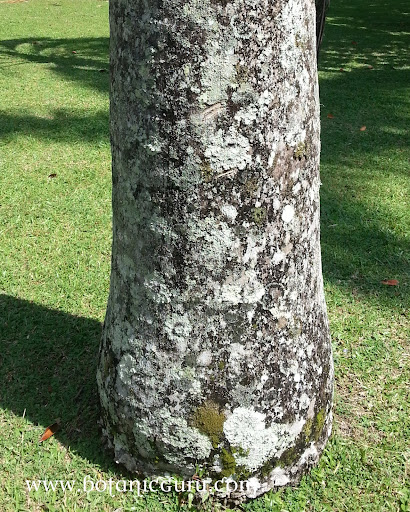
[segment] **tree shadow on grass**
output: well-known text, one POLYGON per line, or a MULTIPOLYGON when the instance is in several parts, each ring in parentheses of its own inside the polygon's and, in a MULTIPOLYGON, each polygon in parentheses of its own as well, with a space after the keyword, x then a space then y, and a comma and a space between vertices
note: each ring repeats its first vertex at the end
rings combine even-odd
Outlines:
POLYGON ((118 474, 126 474, 125 470, 116 465, 109 453, 104 450, 97 422, 99 409, 95 375, 98 349, 101 331, 101 324, 94 320, 75 316, 6 295, 0 295, 0 406, 20 416, 24 414, 32 423, 45 427, 54 422, 56 418, 61 418, 61 429, 54 435, 59 441, 81 456, 97 464, 104 470, 114 471, 118 474))
POLYGON ((407 0, 376 0, 368 2, 363 2, 347 0, 339 0, 335 2, 331 2, 327 14, 323 44, 320 55, 319 66, 321 70, 339 69, 348 64, 353 60, 357 63, 368 63, 371 59, 371 64, 386 65, 392 68, 396 66, 406 66, 408 62, 410 18, 407 0))
POLYGON ((50 70, 66 80, 76 82, 91 89, 107 94, 109 87, 109 59, 108 55, 109 43, 109 37, 94 38, 58 39, 40 38, 36 39, 26 38, 0 41, 0 70, 4 71, 8 68, 26 63, 35 63, 49 66, 50 70))
POLYGON ((82 116, 82 112, 71 112, 63 108, 51 112, 45 117, 36 116, 26 112, 10 113, 0 111, 0 138, 9 141, 21 135, 31 137, 37 139, 47 140, 56 142, 61 141, 81 141, 89 143, 103 142, 108 144, 109 140, 109 112, 104 110, 91 115, 86 111, 82 116))
POLYGON ((406 115, 406 71, 363 71, 359 69, 330 78, 321 78, 322 121, 321 188, 321 229, 323 272, 325 278, 339 285, 357 288, 365 293, 377 296, 381 301, 392 306, 406 300, 405 285, 408 280, 410 250, 405 216, 406 186, 408 171, 405 162, 410 140, 406 115), (394 291, 381 285, 381 279, 399 278, 401 287, 394 291))
POLYGON ((330 7, 319 64, 320 76, 320 97, 322 114, 321 197, 322 251, 323 271, 325 279, 347 289, 356 288, 392 308, 399 307, 408 300, 404 286, 408 279, 409 251, 408 235, 405 231, 405 190, 408 173, 405 155, 410 144, 408 121, 409 46, 407 28, 408 24, 407 5, 404 1, 363 3, 341 0, 330 7), (380 284, 381 279, 399 278, 401 287, 392 290, 380 284))
POLYGON ((409 301, 406 289, 409 277, 409 242, 403 234, 397 233, 394 226, 386 222, 383 216, 383 210, 378 211, 369 208, 354 199, 355 192, 354 185, 347 183, 344 187, 343 194, 335 194, 328 190, 322 191, 321 204, 321 242, 323 271, 324 279, 344 289, 359 291, 366 296, 377 298, 377 302, 393 309, 399 308, 409 301), (387 279, 399 279, 400 286, 393 288, 384 285, 380 282, 387 279))
MULTIPOLYGON (((31 63, 48 66, 51 72, 57 74, 62 80, 84 86, 107 96, 109 88, 109 64, 108 59, 109 38, 102 37, 98 38, 60 39, 39 38, 35 39, 27 38, 0 41, 0 71, 4 73, 15 66, 31 63)), ((107 109, 91 115, 86 111, 71 111, 63 106, 50 112, 44 117, 34 115, 29 111, 22 111, 12 112, 0 111, 0 137, 9 140, 19 135, 23 135, 55 141, 70 141, 83 140, 89 142, 109 141, 109 114, 107 109)))

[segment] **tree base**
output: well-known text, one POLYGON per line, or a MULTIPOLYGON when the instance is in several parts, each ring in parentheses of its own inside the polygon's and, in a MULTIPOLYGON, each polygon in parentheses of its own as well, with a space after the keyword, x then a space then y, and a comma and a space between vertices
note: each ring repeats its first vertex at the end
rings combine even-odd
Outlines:
MULTIPOLYGON (((303 439, 299 439, 295 446, 286 452, 282 458, 275 462, 271 461, 271 470, 268 463, 261 470, 247 476, 234 474, 227 477, 213 474, 209 476, 205 474, 193 488, 197 490, 195 495, 199 500, 205 489, 209 488, 213 490, 210 494, 213 498, 223 503, 227 506, 236 506, 249 500, 257 498, 270 491, 276 491, 285 486, 296 487, 300 482, 302 477, 311 469, 317 465, 332 432, 333 415, 331 411, 327 416, 321 433, 317 440, 311 441, 307 446, 303 439), (298 450, 305 444, 304 450, 297 455, 298 450), (292 461, 292 451, 296 459, 292 461)), ((154 471, 152 465, 147 466, 111 442, 107 433, 103 428, 103 440, 107 448, 114 453, 116 462, 122 465, 130 472, 136 474, 141 481, 145 479, 149 480, 164 479, 170 477, 170 473, 154 471)), ((179 475, 172 474, 172 479, 193 482, 193 474, 187 475, 179 475)))

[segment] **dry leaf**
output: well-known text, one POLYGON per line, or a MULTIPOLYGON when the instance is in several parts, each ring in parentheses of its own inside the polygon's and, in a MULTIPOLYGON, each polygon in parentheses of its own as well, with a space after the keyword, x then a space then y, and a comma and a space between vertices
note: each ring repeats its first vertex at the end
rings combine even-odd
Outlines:
POLYGON ((362 126, 360 129, 360 131, 365 131, 366 130, 366 126, 362 126))
POLYGON ((389 279, 381 281, 382 284, 390 286, 397 286, 399 283, 399 281, 395 279, 389 279))
POLYGON ((54 435, 57 430, 59 429, 60 425, 60 419, 57 419, 56 422, 46 428, 43 434, 40 439, 40 443, 47 440, 48 439, 53 435, 54 435))
POLYGON ((334 118, 334 115, 330 113, 328 115, 327 113, 327 118, 332 119, 334 118))

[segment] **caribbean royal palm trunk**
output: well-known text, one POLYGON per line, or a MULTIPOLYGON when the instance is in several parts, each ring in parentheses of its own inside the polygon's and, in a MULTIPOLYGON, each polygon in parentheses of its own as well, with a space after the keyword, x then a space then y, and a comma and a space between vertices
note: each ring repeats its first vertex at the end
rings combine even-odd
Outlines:
POLYGON ((216 478, 248 479, 252 485, 241 494, 255 497, 271 488, 297 482, 303 472, 317 462, 331 431, 332 359, 322 281, 319 234, 319 113, 316 59, 314 0, 110 0, 111 50, 111 131, 113 166, 113 248, 110 292, 100 353, 98 377, 104 435, 114 449, 116 459, 130 470, 150 476, 172 473, 188 478, 200 466, 204 475, 216 478))

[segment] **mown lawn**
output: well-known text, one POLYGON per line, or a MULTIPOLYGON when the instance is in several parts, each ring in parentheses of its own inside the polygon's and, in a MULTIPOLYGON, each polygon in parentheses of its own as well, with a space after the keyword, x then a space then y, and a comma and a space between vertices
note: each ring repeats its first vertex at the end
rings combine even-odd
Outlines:
MULTIPOLYGON (((96 358, 109 281, 110 249, 110 155, 108 125, 108 3, 104 0, 13 0, 0 2, 0 377, 0 511, 174 511, 187 508, 176 494, 133 495, 92 492, 28 491, 25 479, 70 480, 131 478, 104 452, 99 438, 95 376, 96 358), (42 446, 38 442, 41 433, 59 417, 62 428, 42 446)), ((409 478, 409 426, 408 413, 409 365, 408 293, 409 275, 409 81, 410 27, 407 1, 383 1, 337 0, 331 6, 320 62, 322 117, 322 239, 323 267, 334 348, 336 379, 334 434, 318 467, 297 488, 269 494, 242 507, 246 511, 410 511, 409 478), (384 279, 398 279, 398 286, 382 285, 384 279)), ((207 502, 208 510, 218 510, 217 505, 207 502)))

